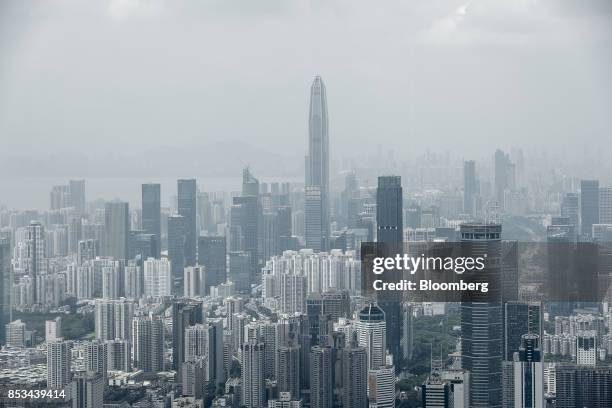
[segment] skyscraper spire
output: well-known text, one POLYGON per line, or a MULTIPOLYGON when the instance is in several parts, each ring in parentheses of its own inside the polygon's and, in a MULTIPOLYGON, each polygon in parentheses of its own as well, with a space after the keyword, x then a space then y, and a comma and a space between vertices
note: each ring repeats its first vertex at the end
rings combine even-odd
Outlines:
POLYGON ((329 148, 327 103, 325 86, 320 76, 316 76, 311 87, 309 118, 309 142, 308 155, 305 161, 305 235, 307 247, 319 251, 326 249, 329 236, 329 148))

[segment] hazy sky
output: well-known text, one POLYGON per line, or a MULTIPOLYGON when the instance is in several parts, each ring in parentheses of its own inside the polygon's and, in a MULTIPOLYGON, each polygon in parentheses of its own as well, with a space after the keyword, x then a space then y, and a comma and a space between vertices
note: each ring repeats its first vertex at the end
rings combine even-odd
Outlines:
POLYGON ((3 0, 0 4, 0 172, 5 176, 62 176, 239 174, 240 166, 248 162, 261 173, 296 174, 302 171, 307 139, 308 92, 314 74, 321 74, 327 86, 333 159, 373 151, 378 143, 398 151, 398 157, 427 149, 446 149, 464 154, 491 154, 496 147, 553 145, 568 150, 586 144, 607 148, 612 138, 612 1, 606 0, 214 0, 63 0, 53 1, 3 0))

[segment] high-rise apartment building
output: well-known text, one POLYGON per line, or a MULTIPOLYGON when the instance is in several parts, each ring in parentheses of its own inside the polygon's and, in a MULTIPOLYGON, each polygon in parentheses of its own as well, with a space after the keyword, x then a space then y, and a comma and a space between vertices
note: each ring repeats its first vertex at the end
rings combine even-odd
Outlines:
POLYGON ((160 259, 148 258, 144 263, 144 297, 156 297, 171 296, 172 290, 171 261, 164 258, 160 259))
POLYGON ((265 403, 265 399, 264 354, 265 348, 264 344, 254 340, 250 340, 241 346, 241 377, 242 387, 241 404, 249 408, 263 408, 265 403))
POLYGON ((61 389, 70 383, 71 353, 70 343, 60 340, 58 340, 47 344, 47 388, 54 389, 61 389))
POLYGON ((12 288, 11 275, 11 263, 10 242, 10 238, 7 236, 0 235, 0 346, 6 343, 5 325, 9 323, 11 314, 11 292, 12 288))

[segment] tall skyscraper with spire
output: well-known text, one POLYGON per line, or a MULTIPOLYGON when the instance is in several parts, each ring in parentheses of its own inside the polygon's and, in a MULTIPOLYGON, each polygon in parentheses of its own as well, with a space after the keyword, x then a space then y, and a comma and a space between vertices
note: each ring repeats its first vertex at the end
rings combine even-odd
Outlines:
POLYGON ((320 76, 316 76, 311 87, 309 118, 309 142, 308 155, 305 161, 305 234, 306 246, 316 251, 327 250, 329 235, 329 152, 328 119, 326 92, 325 86, 320 76))

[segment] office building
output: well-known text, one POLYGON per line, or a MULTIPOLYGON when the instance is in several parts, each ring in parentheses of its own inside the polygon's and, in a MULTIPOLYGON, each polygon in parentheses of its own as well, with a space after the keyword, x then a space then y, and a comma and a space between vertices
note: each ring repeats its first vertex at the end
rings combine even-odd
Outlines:
POLYGON ((543 337, 543 311, 541 302, 506 302, 504 306, 504 357, 506 361, 513 361, 515 353, 519 352, 519 349, 522 343, 522 336, 528 334, 538 335, 541 340, 543 337))
POLYGON ((74 208, 77 214, 81 215, 85 213, 86 196, 85 187, 85 180, 70 180, 68 185, 69 193, 69 202, 70 206, 74 208))
MULTIPOLYGON (((403 237, 403 202, 401 180, 400 176, 383 176, 378 178, 376 214, 377 236, 377 242, 390 246, 386 249, 393 253, 402 249, 403 237)), ((400 358, 401 318, 400 296, 398 291, 383 291, 376 293, 378 305, 384 312, 387 328, 388 349, 395 358, 400 358)))
POLYGON ((580 198, 579 194, 575 193, 567 193, 562 197, 561 208, 561 216, 569 218, 569 223, 574 226, 576 231, 579 230, 580 222, 580 198))
POLYGON ((476 174, 475 161, 470 160, 464 161, 463 168, 463 213, 470 215, 475 215, 476 205, 476 197, 479 192, 478 179, 477 181, 476 174))
POLYGON ((543 393, 544 389, 543 365, 542 360, 543 358, 540 345, 540 336, 537 334, 526 334, 522 336, 521 345, 514 359, 514 399, 515 407, 544 408, 544 397, 543 393))
POLYGON ((359 346, 364 347, 366 351, 368 360, 367 365, 367 371, 377 369, 386 364, 387 333, 385 319, 385 312, 375 304, 369 304, 359 312, 358 319, 354 325, 354 329, 357 334, 359 346))
POLYGON ((470 401, 474 408, 486 407, 491 408, 501 407, 502 401, 502 369, 501 365, 503 352, 502 331, 501 284, 501 224, 463 224, 460 228, 462 247, 465 256, 481 257, 486 254, 487 262, 482 272, 482 278, 490 284, 487 294, 464 294, 461 303, 461 332, 462 368, 471 372, 470 387, 470 401))
POLYGON ((105 203, 105 211, 104 215, 105 223, 104 235, 105 237, 102 255, 119 260, 128 258, 129 235, 130 225, 130 219, 129 206, 127 202, 114 201, 105 203))
POLYGON ((103 406, 104 390, 105 383, 103 378, 100 374, 92 372, 79 372, 75 374, 71 384, 70 393, 72 403, 72 408, 98 408, 103 406))
POLYGON ((592 224, 599 224, 599 180, 581 180, 580 187, 580 208, 581 228, 581 232, 583 235, 590 236, 592 232, 592 224))
POLYGON ((321 77, 316 76, 311 87, 309 117, 309 133, 308 154, 305 160, 305 238, 307 247, 316 251, 326 251, 329 237, 329 213, 330 209, 329 194, 329 148, 328 119, 326 89, 321 77))
POLYGON ((198 265, 202 265, 205 269, 204 289, 204 294, 208 295, 211 286, 217 286, 227 281, 227 274, 226 270, 227 266, 226 256, 227 244, 225 236, 200 236, 198 240, 198 265))
POLYGON ((185 266, 192 266, 196 265, 197 240, 196 209, 197 186, 195 179, 181 179, 177 181, 178 199, 178 213, 184 218, 185 234, 184 254, 185 266))
POLYGON ((171 263, 171 273, 173 285, 172 285, 174 293, 181 293, 179 291, 182 281, 184 268, 186 265, 186 260, 185 256, 187 237, 187 219, 181 215, 170 215, 167 220, 168 250, 168 258, 171 263))
POLYGON ((184 268, 184 277, 183 281, 184 289, 184 296, 193 298, 194 297, 201 297, 207 295, 204 287, 205 283, 205 268, 202 266, 189 266, 184 268))
POLYGON ((368 373, 368 390, 369 406, 372 408, 391 408, 395 407, 395 370, 394 366, 384 365, 386 366, 381 366, 376 369, 370 369, 368 373))
POLYGON ((145 233, 154 235, 157 252, 151 256, 159 257, 161 248, 161 201, 160 184, 150 184, 142 184, 142 228, 145 233))

